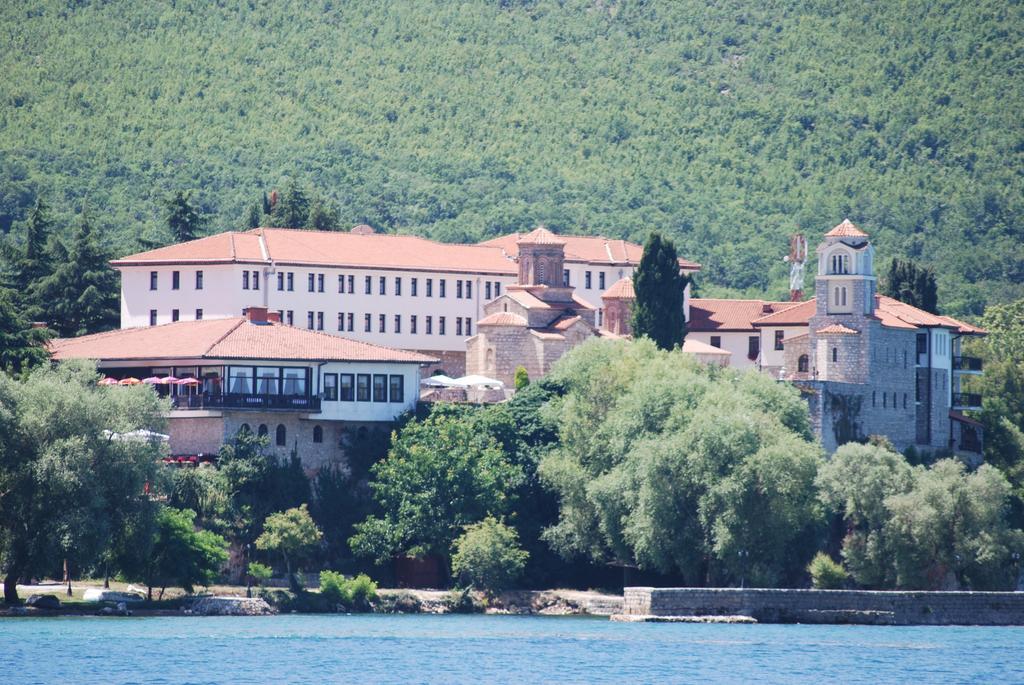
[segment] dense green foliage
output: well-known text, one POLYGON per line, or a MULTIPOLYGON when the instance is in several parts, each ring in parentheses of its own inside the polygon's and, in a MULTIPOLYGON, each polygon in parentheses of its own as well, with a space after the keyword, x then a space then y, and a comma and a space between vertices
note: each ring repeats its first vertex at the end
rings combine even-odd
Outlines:
POLYGON ((1024 544, 1024 532, 1010 527, 1007 515, 1011 489, 1003 473, 986 464, 969 474, 961 463, 945 458, 928 468, 908 465, 904 457, 881 446, 848 444, 841 447, 820 471, 818 481, 822 501, 844 518, 848 526, 841 553, 855 582, 868 588, 957 589, 966 586, 977 590, 1014 588, 1017 573, 1011 555, 1024 544))
POLYGON ((354 578, 349 578, 340 573, 325 570, 320 572, 319 579, 320 594, 335 604, 340 604, 349 610, 365 610, 369 607, 369 603, 377 599, 377 585, 370 577, 364 574, 360 574, 354 578))
POLYGON ((827 554, 823 552, 818 552, 808 565, 807 570, 811 578, 812 586, 817 589, 841 589, 846 583, 848 575, 843 566, 835 561, 827 554))
POLYGON ((530 383, 530 379, 527 370, 522 366, 518 366, 515 371, 514 378, 514 387, 517 391, 525 389, 530 383))
POLYGON ((309 513, 307 503, 294 508, 268 516, 263 526, 263 531, 255 542, 256 548, 282 556, 285 563, 290 586, 296 592, 300 587, 294 572, 311 555, 322 538, 322 533, 317 527, 309 513))
POLYGON ((684 290, 687 279, 680 272, 677 250, 672 242, 654 231, 645 242, 643 256, 633 276, 633 281, 636 297, 632 310, 632 329, 634 336, 650 338, 660 349, 669 350, 682 345, 686 332, 686 324, 684 310, 684 290))
POLYGON ((893 257, 881 284, 881 293, 931 313, 938 313, 937 287, 935 273, 930 269, 921 266, 911 260, 901 260, 893 257))
POLYGON ((542 460, 540 474, 561 499, 559 523, 546 531, 545 538, 565 556, 583 555, 597 562, 620 562, 680 575, 688 584, 727 583, 745 579, 757 585, 798 582, 824 531, 813 485, 822 456, 820 447, 812 438, 806 406, 796 390, 755 372, 743 373, 701 364, 680 351, 659 351, 647 340, 630 343, 593 340, 573 350, 552 370, 551 381, 563 385, 565 395, 548 403, 558 425, 559 440, 542 460))
POLYGON ((50 335, 49 329, 31 328, 30 322, 25 319, 16 305, 12 291, 0 287, 0 371, 18 375, 22 370, 44 363, 49 357, 45 344, 50 335))
POLYGON ((124 253, 146 241, 169 242, 163 204, 170 193, 190 190, 212 230, 247 227, 269 212, 261 193, 293 183, 311 197, 319 194, 344 227, 364 221, 378 228, 464 241, 545 224, 557 231, 594 232, 641 241, 653 226, 675 239, 682 255, 703 263, 703 294, 787 292, 786 244, 795 228, 815 236, 848 216, 872 234, 882 254, 919 258, 935 268, 944 310, 954 315, 1021 296, 1024 282, 1021 223, 1024 193, 1019 37, 1024 32, 1021 5, 994 0, 954 4, 790 1, 713 3, 696 0, 532 0, 524 2, 415 0, 401 3, 112 2, 10 1, 0 5, 0 233, 23 221, 40 195, 50 203, 63 237, 87 199, 114 252, 124 253))
POLYGON ((147 441, 117 439, 116 435, 140 429, 160 430, 164 406, 150 387, 112 389, 96 386, 99 376, 89 363, 67 363, 55 368, 43 366, 17 382, 0 372, 0 573, 4 578, 6 602, 16 602, 15 582, 22 578, 55 574, 64 558, 79 571, 100 566, 122 546, 123 535, 150 513, 151 503, 144 493, 145 484, 154 480, 160 447, 147 441))
POLYGON ((492 517, 488 517, 478 523, 467 526, 465 532, 455 540, 452 558, 452 573, 463 582, 474 588, 494 594, 510 587, 520 578, 530 554, 520 548, 517 531, 492 517))

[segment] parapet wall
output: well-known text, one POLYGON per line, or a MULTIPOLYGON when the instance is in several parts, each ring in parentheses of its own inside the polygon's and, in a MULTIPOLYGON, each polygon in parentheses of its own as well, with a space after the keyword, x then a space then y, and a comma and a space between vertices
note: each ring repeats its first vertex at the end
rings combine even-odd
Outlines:
POLYGON ((891 625, 1024 625, 1024 592, 916 592, 790 589, 676 588, 628 587, 624 589, 624 614, 628 616, 714 616, 737 615, 748 616, 765 623, 837 623, 891 625))

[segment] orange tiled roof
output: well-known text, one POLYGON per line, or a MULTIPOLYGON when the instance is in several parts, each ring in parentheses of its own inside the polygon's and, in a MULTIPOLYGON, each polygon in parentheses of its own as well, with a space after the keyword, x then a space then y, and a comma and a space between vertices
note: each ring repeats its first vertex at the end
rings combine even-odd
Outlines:
POLYGON ((632 279, 631 277, 624 277, 615 283, 602 294, 602 299, 636 299, 635 291, 632 279))
POLYGON ((496 312, 485 317, 477 322, 478 326, 494 325, 509 326, 518 326, 525 327, 528 323, 526 319, 512 312, 496 312))
POLYGON ((777 303, 773 313, 764 315, 753 322, 753 326, 786 326, 807 325, 810 319, 816 313, 816 300, 812 299, 798 303, 777 303), (792 306, 785 306, 787 304, 792 306))
POLYGON ((515 242, 520 245, 524 244, 549 245, 565 245, 565 241, 561 239, 545 227, 541 225, 515 242))
POLYGON ((243 233, 229 232, 132 255, 110 262, 115 266, 143 265, 169 263, 227 263, 239 261, 274 262, 283 265, 309 265, 357 268, 364 267, 404 269, 447 272, 451 271, 509 275, 517 274, 517 267, 501 250, 492 246, 441 243, 416 236, 380 234, 365 231, 339 232, 273 228, 260 228, 243 233))
POLYGON ((831 324, 815 331, 817 334, 828 335, 859 335, 859 331, 838 323, 836 324, 831 324))
POLYGON ((253 359, 311 361, 357 361, 430 363, 437 360, 422 354, 348 339, 322 332, 296 328, 276 323, 254 324, 241 317, 195 321, 181 321, 157 326, 125 329, 78 337, 51 340, 49 346, 54 359, 86 358, 111 361, 165 359, 253 359))
MULTIPOLYGON (((611 239, 599 236, 586 236, 558 235, 557 239, 563 241, 566 261, 612 264, 627 264, 638 265, 644 251, 641 245, 619 239, 611 239)), ((518 256, 518 244, 524 236, 519 232, 482 241, 480 245, 500 247, 511 257, 518 256)), ((689 270, 700 270, 700 264, 680 258, 680 267, 689 270)))
POLYGON ((784 302, 772 302, 760 300, 744 300, 695 298, 690 300, 690 320, 687 328, 692 331, 735 331, 754 330, 754 322, 766 316, 765 308, 790 308, 794 303, 784 302))
POLYGON ((868 237, 868 234, 863 231, 855 225, 847 218, 824 235, 827 237, 868 237))

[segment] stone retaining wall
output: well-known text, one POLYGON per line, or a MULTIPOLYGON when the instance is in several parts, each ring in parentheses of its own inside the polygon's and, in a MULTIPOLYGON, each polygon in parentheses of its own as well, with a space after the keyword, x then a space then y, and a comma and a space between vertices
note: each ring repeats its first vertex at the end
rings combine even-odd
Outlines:
POLYGON ((671 588, 627 587, 624 591, 623 614, 641 616, 749 616, 763 623, 838 623, 892 625, 1024 625, 1024 592, 911 592, 832 590, 705 588, 671 588))

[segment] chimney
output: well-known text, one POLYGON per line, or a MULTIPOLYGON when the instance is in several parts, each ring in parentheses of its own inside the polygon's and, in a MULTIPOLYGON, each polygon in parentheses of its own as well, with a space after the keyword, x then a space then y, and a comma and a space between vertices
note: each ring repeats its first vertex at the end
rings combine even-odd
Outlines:
POLYGON ((774 310, 773 305, 770 303, 763 303, 762 308, 762 314, 771 314, 774 310))
POLYGON ((281 323, 281 316, 280 312, 267 312, 267 322, 279 324, 281 323))
POLYGON ((256 306, 252 306, 245 309, 245 317, 250 323, 259 324, 266 324, 268 321, 268 310, 266 307, 256 306))

